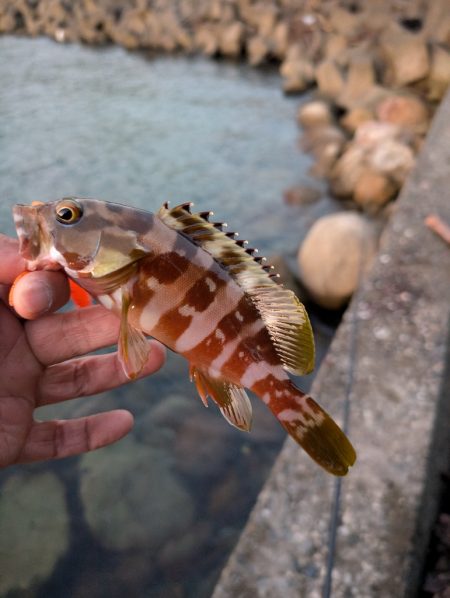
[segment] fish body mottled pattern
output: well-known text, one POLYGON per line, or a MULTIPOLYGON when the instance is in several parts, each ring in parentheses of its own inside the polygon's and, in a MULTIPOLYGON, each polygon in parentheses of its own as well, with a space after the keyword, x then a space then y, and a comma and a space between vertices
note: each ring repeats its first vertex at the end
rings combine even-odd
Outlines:
POLYGON ((246 249, 244 243, 235 241, 232 233, 224 233, 221 225, 208 222, 210 213, 191 214, 188 203, 173 209, 163 206, 158 215, 124 206, 96 200, 69 198, 60 201, 32 206, 15 206, 14 215, 23 255, 28 259, 31 269, 57 263, 102 304, 120 317, 119 355, 127 374, 133 377, 146 360, 148 348, 144 334, 152 336, 188 360, 192 378, 203 401, 211 396, 227 420, 241 429, 248 430, 251 423, 251 405, 244 389, 250 389, 262 399, 293 438, 324 468, 337 475, 344 475, 355 460, 354 449, 340 429, 322 408, 293 384, 286 372, 309 373, 314 360, 314 342, 306 310, 293 293, 276 284, 252 250, 246 249))

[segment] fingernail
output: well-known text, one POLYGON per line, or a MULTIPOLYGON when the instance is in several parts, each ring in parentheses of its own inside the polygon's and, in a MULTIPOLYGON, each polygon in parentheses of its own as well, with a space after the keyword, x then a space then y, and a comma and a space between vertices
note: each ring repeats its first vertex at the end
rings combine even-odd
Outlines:
POLYGON ((29 317, 36 317, 46 313, 51 309, 53 301, 53 294, 50 285, 42 281, 29 281, 26 287, 21 292, 21 302, 22 304, 30 315, 29 317))

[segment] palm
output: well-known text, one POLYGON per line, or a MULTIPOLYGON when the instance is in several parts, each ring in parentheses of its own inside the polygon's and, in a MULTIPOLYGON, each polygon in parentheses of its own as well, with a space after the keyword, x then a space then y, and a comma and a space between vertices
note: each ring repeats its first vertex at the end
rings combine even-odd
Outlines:
MULTIPOLYGON (((0 234, 0 248, 3 252, 0 270, 0 466, 63 457, 95 449, 118 440, 130 430, 134 419, 128 411, 117 410, 71 420, 35 421, 33 417, 34 410, 41 406, 95 394, 128 382, 115 352, 102 355, 85 355, 95 350, 116 343, 119 323, 115 316, 99 306, 63 313, 56 313, 38 317, 29 310, 37 296, 32 291, 33 284, 44 282, 55 296, 48 308, 51 312, 67 300, 67 281, 61 272, 35 272, 20 280, 14 292, 14 305, 20 314, 37 318, 30 321, 20 320, 7 305, 6 300, 10 284, 23 266, 17 254, 16 244, 0 234)), ((160 344, 153 341, 149 359, 140 375, 147 375, 157 370, 164 362, 164 351, 160 344)))

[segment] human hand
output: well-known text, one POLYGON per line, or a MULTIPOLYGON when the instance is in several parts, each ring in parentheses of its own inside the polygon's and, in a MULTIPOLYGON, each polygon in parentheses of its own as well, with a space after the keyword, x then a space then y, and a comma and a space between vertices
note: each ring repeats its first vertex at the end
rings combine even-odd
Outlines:
MULTIPOLYGON (((90 451, 115 442, 129 432, 133 424, 133 416, 126 410, 116 410, 71 420, 57 420, 38 422, 33 419, 33 412, 38 407, 94 394, 120 386, 128 381, 118 360, 117 353, 92 356, 85 353, 116 343, 119 331, 119 319, 99 305, 64 313, 52 313, 69 300, 69 287, 67 278, 62 271, 38 271, 30 273, 18 280, 12 292, 12 300, 16 314, 8 305, 8 294, 13 281, 25 268, 25 263, 18 253, 18 243, 0 233, 0 466, 59 458, 90 451)), ((150 340, 152 347, 149 359, 139 377, 153 373, 161 367, 165 358, 165 351, 161 344, 150 340)))

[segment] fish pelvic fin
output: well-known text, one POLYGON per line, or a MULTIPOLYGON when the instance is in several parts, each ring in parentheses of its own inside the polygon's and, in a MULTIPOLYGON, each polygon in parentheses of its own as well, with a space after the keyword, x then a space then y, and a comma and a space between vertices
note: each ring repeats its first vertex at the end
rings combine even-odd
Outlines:
POLYGON ((275 349, 285 369, 295 375, 306 375, 314 369, 315 353, 314 338, 310 322, 305 308, 293 292, 277 283, 275 275, 271 273, 272 267, 265 265, 265 258, 256 255, 258 250, 246 247, 246 241, 235 240, 235 233, 225 233, 223 229, 226 224, 210 222, 211 212, 191 213, 191 203, 186 203, 170 209, 167 203, 159 210, 158 216, 166 225, 190 238, 192 242, 201 247, 213 257, 232 277, 254 304, 267 328, 275 349))
POLYGON ((128 291, 125 286, 122 289, 122 302, 120 328, 118 347, 119 360, 127 377, 133 379, 137 377, 147 362, 150 350, 149 344, 143 332, 130 324, 128 316, 132 302, 128 291))
MULTIPOLYGON (((270 398, 265 401, 280 423, 294 440, 307 452, 309 456, 328 472, 337 476, 345 476, 350 468, 356 462, 356 453, 349 439, 331 417, 309 396, 300 391, 291 381, 286 380, 282 391, 278 390, 277 397, 270 394, 270 398)), ((258 389, 258 395, 267 397, 267 390, 261 394, 261 389, 258 389)))
POLYGON ((195 366, 191 365, 190 370, 191 381, 195 382, 197 390, 205 406, 208 406, 207 400, 208 396, 216 403, 225 419, 233 426, 243 431, 250 431, 252 420, 252 409, 250 401, 247 394, 243 388, 229 382, 214 378, 199 369, 195 366))
POLYGON ((70 295, 71 299, 76 306, 82 308, 87 307, 93 304, 93 299, 91 295, 82 287, 73 280, 74 279, 69 278, 70 295))

